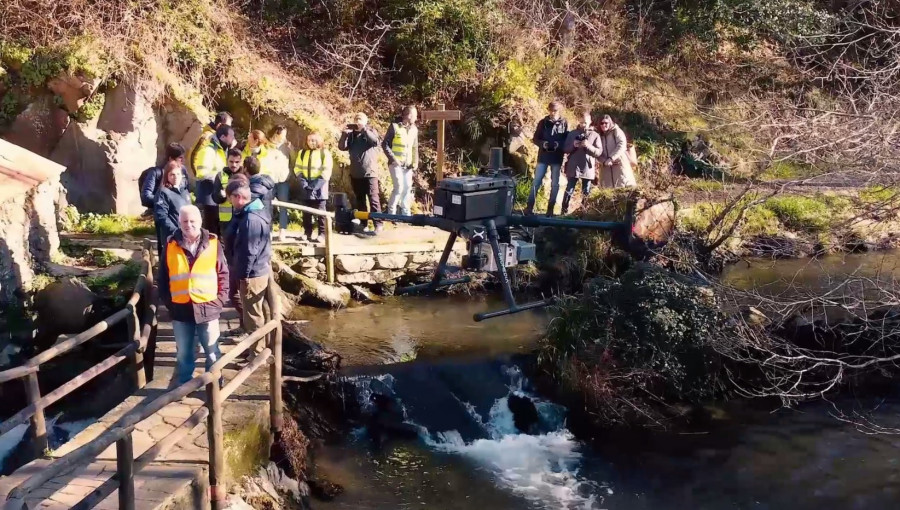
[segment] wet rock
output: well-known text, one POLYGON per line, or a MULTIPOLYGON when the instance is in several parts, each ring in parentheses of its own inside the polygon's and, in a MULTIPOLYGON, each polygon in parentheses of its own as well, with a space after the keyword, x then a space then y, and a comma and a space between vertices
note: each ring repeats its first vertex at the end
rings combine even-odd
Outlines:
POLYGON ((379 255, 375 258, 376 264, 376 268, 381 269, 403 269, 407 264, 409 256, 402 254, 386 254, 384 255, 379 255))
POLYGON ((94 305, 98 298, 85 284, 74 278, 67 278, 62 280, 52 283, 37 293, 35 297, 35 307, 38 312, 38 322, 39 326, 57 334, 64 333, 79 333, 89 326, 88 321, 94 305))
POLYGON ((344 493, 344 487, 324 479, 316 479, 308 481, 311 494, 312 496, 323 501, 331 501, 340 495, 344 493))
POLYGON ((532 429, 539 421, 539 415, 533 401, 528 397, 516 394, 510 394, 507 399, 508 406, 513 415, 514 424, 518 430, 524 433, 529 433, 532 429))
POLYGON ((374 303, 378 301, 377 297, 371 291, 365 287, 361 285, 352 285, 352 284, 347 287, 350 289, 352 299, 364 304, 370 304, 374 303))
POLYGON ((373 287, 375 293, 381 296, 386 297, 390 297, 395 295, 399 283, 395 280, 391 280, 382 283, 373 287))
POLYGON ((367 256, 339 255, 335 259, 335 263, 339 271, 346 273, 357 273, 372 270, 375 266, 375 259, 367 256))
POLYGON ((284 342, 283 347, 285 355, 291 361, 286 364, 285 371, 287 375, 296 374, 302 376, 312 373, 333 373, 340 369, 341 363, 341 356, 335 352, 326 349, 320 344, 308 337, 300 328, 299 323, 288 321, 282 321, 283 335, 284 342))

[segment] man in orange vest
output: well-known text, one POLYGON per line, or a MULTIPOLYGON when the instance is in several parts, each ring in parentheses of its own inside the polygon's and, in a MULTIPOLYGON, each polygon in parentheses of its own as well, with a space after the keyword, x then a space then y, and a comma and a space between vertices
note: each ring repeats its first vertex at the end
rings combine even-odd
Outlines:
POLYGON ((179 210, 179 229, 167 239, 160 265, 159 291, 162 302, 166 304, 171 316, 176 346, 176 369, 174 382, 180 385, 192 378, 196 360, 195 355, 197 341, 199 341, 206 357, 206 370, 222 356, 217 343, 220 334, 219 317, 228 294, 229 274, 222 246, 217 236, 203 229, 200 211, 196 206, 186 205, 179 210))

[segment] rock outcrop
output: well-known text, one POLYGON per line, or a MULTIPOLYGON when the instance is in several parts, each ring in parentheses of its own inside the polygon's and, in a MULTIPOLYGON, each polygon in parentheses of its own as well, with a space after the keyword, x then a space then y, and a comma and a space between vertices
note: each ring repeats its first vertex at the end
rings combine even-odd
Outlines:
POLYGON ((136 89, 128 84, 122 83, 107 92, 104 107, 95 124, 71 123, 50 158, 68 168, 62 175, 62 182, 67 191, 69 202, 83 212, 110 213, 137 215, 143 211, 139 198, 137 180, 142 171, 156 162, 158 137, 156 117, 151 102, 136 89))

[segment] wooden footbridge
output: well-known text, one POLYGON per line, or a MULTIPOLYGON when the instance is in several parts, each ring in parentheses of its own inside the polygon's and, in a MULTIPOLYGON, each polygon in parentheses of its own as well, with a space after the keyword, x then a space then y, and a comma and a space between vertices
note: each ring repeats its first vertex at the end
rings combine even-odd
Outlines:
MULTIPOLYGON (((142 272, 125 307, 82 333, 66 339, 18 367, 0 372, 0 383, 22 380, 29 404, 0 425, 0 435, 25 424, 37 458, 0 480, 0 505, 4 509, 89 509, 224 508, 229 475, 226 471, 226 431, 238 430, 259 419, 272 436, 282 427, 281 371, 282 367, 282 336, 279 306, 272 289, 267 296, 274 318, 253 334, 232 345, 222 344, 223 355, 206 373, 200 356, 199 371, 190 381, 178 386, 171 385, 175 362, 175 345, 170 321, 158 312, 153 277, 153 250, 147 241, 142 249, 142 272), (108 370, 125 369, 134 388, 131 396, 55 451, 48 450, 46 409, 108 370), (68 382, 43 395, 41 391, 41 366, 125 322, 124 347, 68 382), (260 342, 265 342, 265 349, 249 363, 238 361, 238 357, 260 342), (222 388, 218 383, 220 376, 227 380, 222 388)), ((227 309, 222 322, 227 326, 237 326, 235 311, 227 309)))

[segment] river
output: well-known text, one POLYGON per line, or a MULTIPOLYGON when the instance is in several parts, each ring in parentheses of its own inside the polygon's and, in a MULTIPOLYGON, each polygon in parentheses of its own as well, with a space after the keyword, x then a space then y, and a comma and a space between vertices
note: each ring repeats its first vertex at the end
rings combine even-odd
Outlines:
MULTIPOLYGON (((549 318, 537 311, 479 323, 471 322, 472 313, 500 305, 494 298, 391 298, 382 303, 336 312, 298 310, 310 335, 344 355, 346 364, 366 369, 350 368, 364 399, 367 387, 387 386, 403 404, 408 420, 419 427, 418 439, 393 439, 377 448, 362 429, 342 443, 317 450, 315 467, 325 477, 344 486, 346 491, 332 502, 315 502, 315 508, 548 509, 692 510, 697 509, 888 509, 900 506, 900 436, 865 434, 833 417, 835 409, 868 411, 880 426, 900 428, 900 400, 815 402, 787 410, 774 401, 734 402, 721 406, 719 420, 707 430, 687 435, 659 434, 612 437, 591 447, 576 441, 565 428, 565 409, 537 398, 518 367, 517 356, 535 347, 549 318), (507 399, 514 394, 535 398, 541 425, 533 434, 520 434, 513 425, 507 399)), ((816 261, 753 261, 730 267, 723 276, 725 282, 771 294, 821 290, 840 283, 849 274, 893 280, 900 260, 896 252, 832 257, 816 261)))

